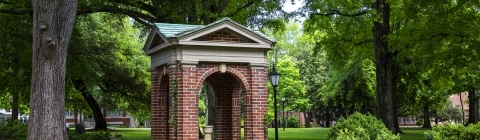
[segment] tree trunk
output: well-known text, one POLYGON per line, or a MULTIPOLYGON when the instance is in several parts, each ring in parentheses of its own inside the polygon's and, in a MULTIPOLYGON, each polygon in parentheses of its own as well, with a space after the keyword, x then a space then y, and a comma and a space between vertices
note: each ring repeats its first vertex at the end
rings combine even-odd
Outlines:
POLYGON ((468 121, 466 125, 472 124, 476 124, 479 120, 478 105, 478 91, 476 90, 470 90, 468 94, 469 100, 469 117, 468 121))
POLYGON ((390 130, 394 133, 398 133, 395 128, 394 121, 393 119, 395 114, 394 111, 395 111, 393 103, 393 89, 395 85, 393 77, 393 63, 392 54, 389 49, 387 37, 390 32, 389 18, 390 16, 390 8, 388 3, 384 0, 378 0, 372 5, 379 15, 381 21, 375 21, 372 30, 374 37, 375 62, 376 70, 376 87, 377 107, 377 111, 376 115, 386 126, 390 130))
POLYGON ((20 91, 18 88, 19 81, 16 81, 17 80, 19 79, 19 64, 20 66, 19 59, 17 53, 17 49, 18 48, 14 47, 13 52, 14 56, 13 61, 13 74, 16 82, 12 84, 14 84, 13 91, 11 92, 12 96, 11 108, 12 108, 11 120, 18 120, 19 112, 19 95, 20 91))
POLYGON ((398 106, 396 95, 396 91, 394 87, 393 98, 393 106, 394 112, 393 110, 394 115, 393 113, 393 118, 395 130, 398 133, 403 133, 400 128, 399 126, 398 117, 398 109, 397 104, 398 106))
POLYGON ((325 127, 328 128, 330 127, 330 109, 327 109, 326 117, 324 118, 326 118, 325 121, 325 127))
POLYGON ((462 124, 465 124, 465 112, 463 104, 462 95, 462 93, 459 94, 460 100, 460 104, 462 112, 462 124))
POLYGON ((88 90, 84 81, 82 80, 72 80, 76 89, 80 92, 84 99, 86 101, 90 108, 92 112, 92 115, 95 121, 95 128, 93 129, 101 130, 105 130, 107 129, 107 125, 101 109, 95 99, 88 90))
POLYGON ((77 0, 59 0, 55 1, 49 0, 32 0, 33 16, 33 37, 32 48, 33 52, 31 89, 30 100, 30 110, 27 140, 63 140, 67 139, 65 120, 65 84, 66 58, 68 45, 74 25, 77 6, 77 0))
MULTIPOLYGON (((18 120, 19 111, 18 106, 19 108, 19 93, 17 89, 16 91, 16 85, 15 85, 15 89, 13 93, 12 91, 12 98, 11 107, 12 109, 11 120, 18 120)), ((15 84, 17 83, 13 83, 15 84)))
POLYGON ((310 128, 311 127, 310 124, 310 120, 308 116, 311 116, 306 114, 308 113, 306 112, 303 113, 303 114, 305 121, 305 126, 306 128, 310 128))
POLYGON ((424 122, 422 128, 432 128, 431 126, 430 117, 429 110, 429 106, 428 101, 424 104, 423 111, 423 116, 424 122))

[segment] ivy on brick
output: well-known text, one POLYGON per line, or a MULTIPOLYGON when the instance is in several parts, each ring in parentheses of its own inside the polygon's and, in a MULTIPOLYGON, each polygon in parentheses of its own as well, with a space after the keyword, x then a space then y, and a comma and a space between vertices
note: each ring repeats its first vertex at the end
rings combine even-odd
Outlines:
POLYGON ((173 125, 174 136, 176 137, 177 135, 177 126, 178 108, 178 79, 176 78, 174 78, 172 82, 172 98, 173 110, 173 114, 172 116, 168 122, 173 125))

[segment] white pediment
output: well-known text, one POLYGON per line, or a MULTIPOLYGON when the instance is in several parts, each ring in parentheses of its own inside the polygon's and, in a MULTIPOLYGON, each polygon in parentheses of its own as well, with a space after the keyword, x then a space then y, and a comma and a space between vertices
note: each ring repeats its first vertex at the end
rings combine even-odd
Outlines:
POLYGON ((168 43, 167 38, 166 38, 160 33, 158 28, 156 27, 154 27, 150 33, 149 37, 147 39, 145 44, 143 48, 145 52, 149 51, 158 46, 167 44, 168 43))
POLYGON ((199 42, 197 43, 206 42, 217 42, 217 43, 221 42, 225 43, 229 42, 233 44, 238 43, 260 44, 265 45, 269 45, 273 43, 275 43, 274 42, 262 36, 258 35, 258 33, 256 33, 229 20, 225 20, 225 21, 203 28, 182 36, 178 38, 179 42, 199 42), (198 40, 199 38, 204 37, 210 34, 214 34, 218 32, 223 32, 231 34, 231 36, 235 36, 237 38, 244 40, 243 42, 234 40, 230 41, 226 41, 204 40, 198 40))

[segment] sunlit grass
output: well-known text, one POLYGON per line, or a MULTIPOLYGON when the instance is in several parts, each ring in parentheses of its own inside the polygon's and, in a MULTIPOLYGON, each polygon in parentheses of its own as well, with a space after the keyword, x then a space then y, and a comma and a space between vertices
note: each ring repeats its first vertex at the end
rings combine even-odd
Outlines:
MULTIPOLYGON (((284 132, 282 128, 279 128, 279 139, 282 140, 326 140, 328 134, 329 128, 286 128, 284 132)), ((110 131, 112 135, 117 134, 122 134, 122 140, 150 140, 150 128, 115 128, 110 131)), ((413 128, 401 128, 404 133, 405 134, 401 134, 401 140, 423 140, 425 139, 423 135, 424 132, 431 129, 413 128)), ((269 140, 274 140, 274 128, 269 128, 268 133, 269 140)), ((242 132, 242 140, 243 138, 243 130, 242 132)))

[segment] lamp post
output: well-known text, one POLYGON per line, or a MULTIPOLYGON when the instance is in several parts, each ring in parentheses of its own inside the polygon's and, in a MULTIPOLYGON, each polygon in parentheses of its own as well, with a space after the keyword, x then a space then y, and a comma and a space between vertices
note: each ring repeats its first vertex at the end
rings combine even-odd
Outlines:
POLYGON ((270 81, 273 88, 274 94, 274 114, 275 136, 275 140, 278 140, 278 127, 277 114, 278 114, 277 110, 276 93, 276 88, 278 85, 279 80, 280 76, 280 75, 276 70, 274 65, 272 70, 269 76, 270 76, 270 81))
POLYGON ((285 127, 288 127, 286 126, 285 113, 285 97, 282 96, 282 106, 283 120, 284 124, 283 129, 283 131, 285 131, 285 127))

